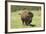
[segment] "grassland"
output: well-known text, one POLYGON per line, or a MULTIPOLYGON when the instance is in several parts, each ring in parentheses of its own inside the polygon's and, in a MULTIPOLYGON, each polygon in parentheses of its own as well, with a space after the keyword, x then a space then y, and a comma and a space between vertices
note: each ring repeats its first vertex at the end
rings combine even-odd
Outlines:
MULTIPOLYGON (((10 23, 12 29, 13 28, 31 28, 33 26, 30 26, 22 25, 21 16, 20 17, 19 12, 22 12, 20 11, 14 11, 12 12, 11 13, 11 25, 10 23)), ((33 17, 32 24, 36 26, 33 27, 40 27, 41 25, 41 11, 30 11, 32 12, 34 16, 33 17)))

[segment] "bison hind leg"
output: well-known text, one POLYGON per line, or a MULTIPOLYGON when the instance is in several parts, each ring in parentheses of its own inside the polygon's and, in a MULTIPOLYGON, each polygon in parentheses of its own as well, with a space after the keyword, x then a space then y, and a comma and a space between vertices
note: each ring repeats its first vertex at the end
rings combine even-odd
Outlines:
POLYGON ((31 19, 28 24, 29 24, 33 21, 31 19))
POLYGON ((29 22, 28 20, 28 25, 31 25, 32 20, 30 20, 29 22))

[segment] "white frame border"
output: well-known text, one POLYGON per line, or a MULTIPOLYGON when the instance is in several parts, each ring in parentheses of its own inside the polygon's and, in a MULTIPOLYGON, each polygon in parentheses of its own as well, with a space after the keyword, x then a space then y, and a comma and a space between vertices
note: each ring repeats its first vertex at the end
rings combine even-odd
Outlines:
POLYGON ((43 23, 44 25, 43 21, 44 23, 44 12, 43 8, 44 10, 44 5, 42 4, 38 4, 28 3, 24 3, 12 2, 8 2, 8 32, 15 32, 26 31, 32 31, 39 30, 43 30, 44 26, 43 23), (10 26, 10 21, 11 9, 10 10, 11 6, 10 8, 11 5, 16 5, 27 6, 41 6, 41 15, 42 13, 41 18, 42 16, 41 21, 42 19, 41 23, 41 27, 33 28, 25 28, 15 29, 11 29, 10 26))

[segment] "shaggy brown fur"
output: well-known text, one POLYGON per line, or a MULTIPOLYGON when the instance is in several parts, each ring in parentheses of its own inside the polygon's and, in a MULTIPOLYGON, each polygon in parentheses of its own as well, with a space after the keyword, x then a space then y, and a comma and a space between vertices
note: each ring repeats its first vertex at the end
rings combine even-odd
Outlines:
POLYGON ((20 13, 21 17, 22 23, 26 25, 29 25, 32 21, 33 14, 31 12, 27 11, 22 11, 22 13, 20 13))

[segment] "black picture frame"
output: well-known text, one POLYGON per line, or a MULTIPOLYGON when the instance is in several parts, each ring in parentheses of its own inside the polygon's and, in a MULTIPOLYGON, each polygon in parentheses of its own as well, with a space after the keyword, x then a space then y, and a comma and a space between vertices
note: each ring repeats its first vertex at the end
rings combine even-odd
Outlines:
POLYGON ((43 2, 33 2, 21 1, 5 1, 5 33, 19 33, 30 32, 40 32, 45 31, 45 7, 45 3, 43 2), (8 32, 8 12, 7 7, 8 9, 7 5, 8 7, 7 3, 9 2, 14 2, 25 3, 30 3, 39 4, 43 4, 44 6, 44 10, 43 8, 44 12, 44 28, 43 26, 44 29, 42 30, 30 31, 26 31, 14 32, 8 32))

